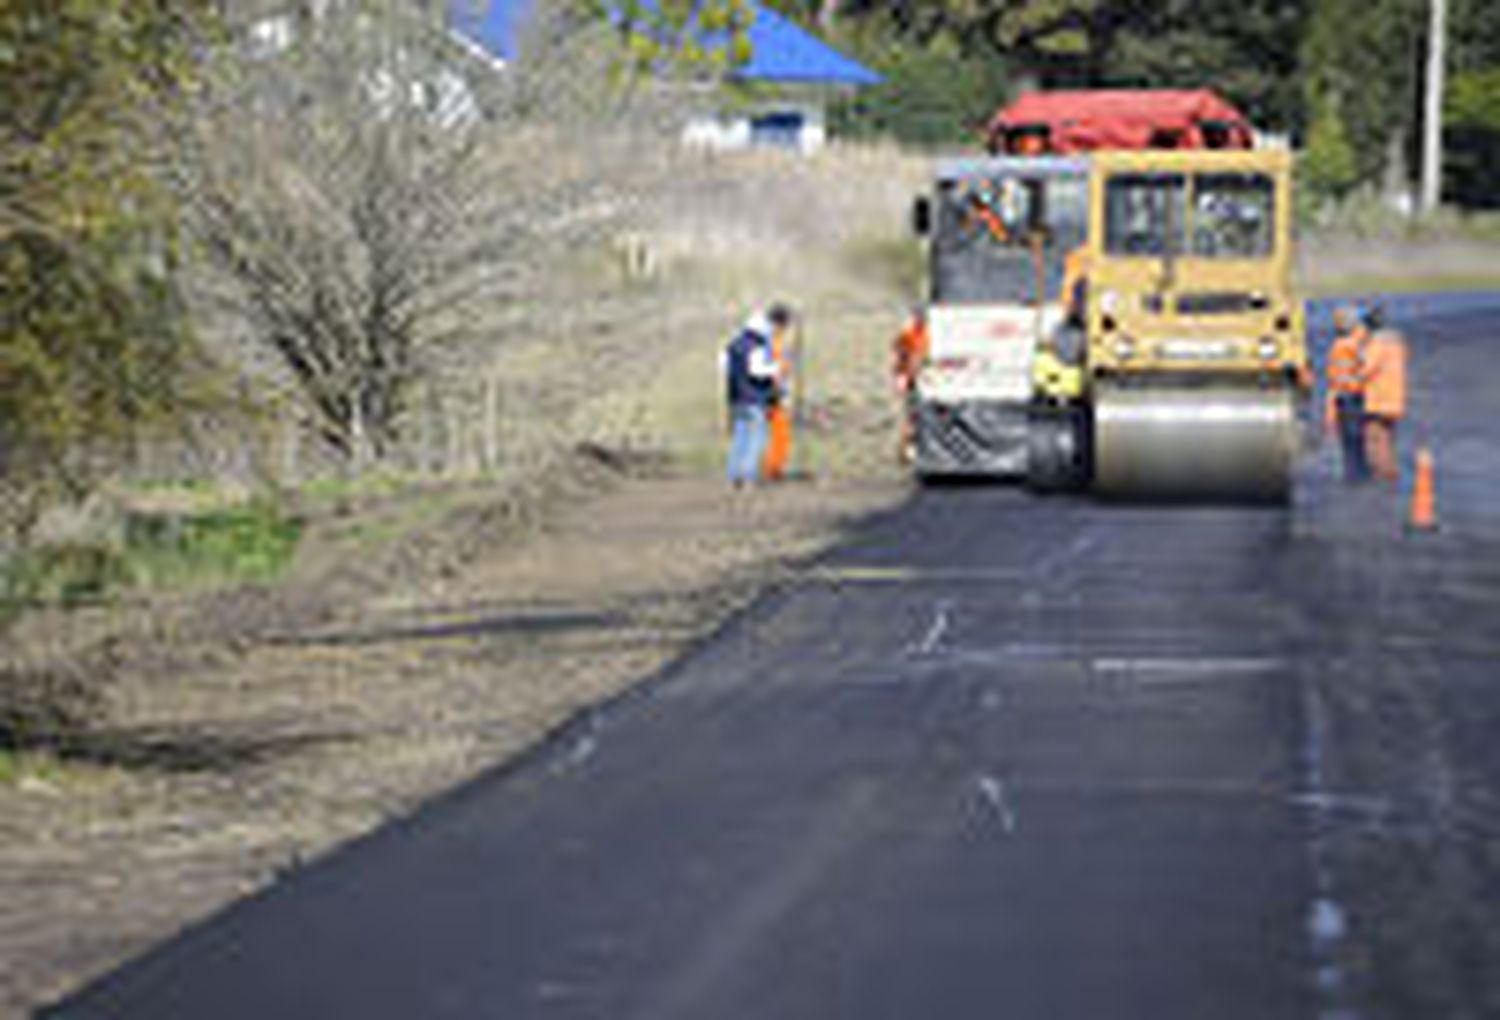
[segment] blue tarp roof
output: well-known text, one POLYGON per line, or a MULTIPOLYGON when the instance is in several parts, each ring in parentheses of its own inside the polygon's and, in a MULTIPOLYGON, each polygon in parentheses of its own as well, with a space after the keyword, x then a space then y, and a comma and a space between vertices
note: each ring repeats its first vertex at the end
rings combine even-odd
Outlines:
POLYGON ((503 60, 510 60, 516 52, 516 42, 524 21, 524 0, 450 0, 450 23, 455 30, 496 58, 503 60))
MULTIPOLYGON (((854 86, 878 84, 882 77, 832 48, 775 11, 753 4, 754 17, 747 34, 751 58, 732 72, 734 77, 752 81, 847 85, 854 86)), ((531 0, 450 0, 453 28, 497 58, 510 59, 516 52, 517 41, 531 0)))
POLYGON ((778 13, 758 5, 752 5, 754 16, 748 32, 751 56, 747 63, 735 69, 734 76, 748 80, 820 83, 860 86, 877 84, 882 80, 879 75, 840 53, 778 13))

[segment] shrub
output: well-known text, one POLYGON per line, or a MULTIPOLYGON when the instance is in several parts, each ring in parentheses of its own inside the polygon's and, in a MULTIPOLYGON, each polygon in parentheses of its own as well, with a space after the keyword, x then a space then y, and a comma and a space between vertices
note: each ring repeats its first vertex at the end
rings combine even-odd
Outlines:
POLYGON ((1004 63, 993 57, 964 57, 939 46, 926 49, 895 48, 868 58, 885 80, 832 107, 829 126, 836 132, 849 137, 889 137, 908 145, 931 147, 959 144, 974 146, 986 121, 1005 98, 1009 87, 1004 63))

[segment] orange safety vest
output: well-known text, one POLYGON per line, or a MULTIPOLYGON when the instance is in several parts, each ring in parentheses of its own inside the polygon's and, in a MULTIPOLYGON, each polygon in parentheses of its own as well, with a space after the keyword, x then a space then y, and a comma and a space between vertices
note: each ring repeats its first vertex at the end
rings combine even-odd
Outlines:
POLYGON ((893 373, 903 385, 908 385, 914 381, 928 352, 929 341, 926 323, 913 317, 902 330, 893 344, 893 373))
POLYGON ((1326 367, 1327 382, 1330 392, 1338 394, 1358 394, 1364 391, 1366 378, 1365 361, 1368 336, 1363 328, 1356 329, 1337 337, 1329 349, 1326 367))
POLYGON ((1365 378, 1365 410, 1368 414, 1398 419, 1404 415, 1406 400, 1406 345, 1398 332, 1383 329, 1371 338, 1366 355, 1365 378))
POLYGON ((1086 280, 1088 268, 1088 251, 1081 246, 1068 251, 1064 259, 1063 279, 1060 299, 1066 312, 1070 315, 1082 315, 1085 310, 1083 305, 1086 301, 1086 280))
POLYGON ((792 441, 792 422, 786 400, 787 392, 790 382, 790 354, 785 330, 775 329, 772 337, 771 352, 777 367, 777 386, 782 399, 767 409, 767 439, 762 459, 761 472, 763 477, 769 480, 777 480, 784 476, 789 460, 792 441))
POLYGON ((970 207, 966 223, 970 223, 976 218, 985 228, 995 242, 1006 245, 1010 239, 1009 231, 986 197, 975 194, 970 197, 970 207))

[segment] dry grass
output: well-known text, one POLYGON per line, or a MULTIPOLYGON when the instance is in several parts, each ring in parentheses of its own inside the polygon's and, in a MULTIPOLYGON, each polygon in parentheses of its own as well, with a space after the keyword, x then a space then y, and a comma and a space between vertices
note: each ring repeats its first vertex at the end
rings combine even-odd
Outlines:
MULTIPOLYGON (((295 500, 310 522, 293 571, 270 586, 137 596, 117 605, 33 614, 8 635, 0 666, 88 679, 102 693, 95 719, 64 752, 0 758, 0 1016, 19 1015, 283 872, 528 746, 561 720, 648 675, 760 589, 774 564, 827 546, 851 516, 897 500, 884 358, 907 298, 898 283, 906 206, 923 168, 898 154, 854 150, 805 161, 765 154, 696 161, 684 168, 680 195, 653 211, 642 233, 657 266, 644 278, 621 273, 613 250, 580 251, 574 275, 550 281, 495 340, 502 461, 480 471, 474 428, 483 419, 482 388, 460 378, 443 395, 464 427, 437 440, 475 470, 443 479, 399 473, 305 487, 295 500), (717 352, 747 311, 776 298, 803 311, 809 419, 799 456, 822 480, 737 499, 718 481, 722 434, 717 352), (635 482, 575 453, 581 444, 662 455, 676 477, 635 482)), ((212 489, 138 495, 167 511, 222 505, 212 489)))
POLYGON ((1500 289, 1500 243, 1473 238, 1425 239, 1420 238, 1352 239, 1316 236, 1304 240, 1299 252, 1299 276, 1306 291, 1313 295, 1360 293, 1402 293, 1500 289))
POLYGON ((695 159, 683 169, 682 186, 662 208, 653 211, 644 238, 655 271, 648 278, 623 282, 610 303, 617 315, 608 321, 587 321, 577 312, 562 315, 562 330, 547 330, 535 343, 502 358, 507 380, 532 380, 582 373, 591 381, 557 420, 508 420, 510 443, 535 447, 537 430, 550 427, 602 445, 664 452, 692 473, 716 469, 723 438, 723 411, 717 361, 719 350, 745 315, 773 300, 787 301, 801 312, 802 395, 806 424, 802 468, 837 476, 889 473, 885 465, 894 419, 887 387, 887 346, 915 289, 909 259, 917 247, 906 232, 908 205, 924 179, 925 163, 892 150, 835 148, 811 160, 759 152, 695 159))

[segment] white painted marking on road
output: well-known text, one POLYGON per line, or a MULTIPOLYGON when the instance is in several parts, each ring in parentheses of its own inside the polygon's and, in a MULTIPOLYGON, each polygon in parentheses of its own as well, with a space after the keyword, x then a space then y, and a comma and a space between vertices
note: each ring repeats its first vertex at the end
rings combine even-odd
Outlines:
POLYGON ((1290 799, 1291 804, 1322 814, 1339 814, 1349 816, 1361 816, 1372 821, 1382 818, 1391 814, 1395 809, 1388 798, 1366 795, 1319 792, 1294 794, 1290 799))
POLYGON ((1096 545, 1096 537, 1089 529, 1077 534, 1067 547, 1057 550, 1050 555, 1033 564, 1032 574, 1042 577, 1058 573, 1063 566, 1075 563, 1096 545))
POLYGON ((1303 791, 1292 799, 1311 813, 1308 852, 1315 893, 1306 920, 1308 942, 1317 966, 1314 979, 1323 1002, 1319 1012, 1319 1020, 1360 1020, 1360 1013, 1346 1004, 1351 992, 1346 986, 1346 976, 1338 954, 1339 945, 1347 938, 1350 927, 1349 917, 1337 899, 1329 834, 1334 812, 1356 805, 1363 809, 1382 806, 1379 798, 1333 794, 1328 788, 1327 773, 1328 714, 1326 702, 1313 682, 1303 686, 1304 740, 1302 750, 1303 791))
POLYGON ((600 713, 592 710, 582 722, 582 732, 575 738, 565 754, 554 764, 554 772, 560 773, 581 767, 598 751, 600 743, 599 732, 602 726, 600 713))
POLYGON ((787 580, 832 584, 995 584, 1025 581, 1031 576, 1026 570, 1002 568, 924 568, 905 566, 829 566, 796 571, 786 575, 787 580))
POLYGON ((1309 933, 1316 947, 1326 950, 1330 949, 1343 940, 1347 933, 1348 927, 1344 911, 1336 902, 1325 898, 1318 898, 1314 902, 1309 913, 1308 924, 1309 933))
POLYGON ((1002 827, 1007 834, 1015 833, 1018 823, 1017 815, 1010 803, 1005 785, 1001 780, 989 775, 980 775, 977 781, 980 792, 999 816, 1002 827))
POLYGON ((595 753, 598 747, 598 740, 592 735, 586 735, 576 742, 569 755, 569 763, 574 766, 584 763, 595 753))
POLYGON ((939 601, 935 608, 934 617, 924 637, 915 650, 922 655, 932 655, 937 651, 943 638, 950 627, 950 615, 952 608, 952 600, 945 599, 939 601))
POLYGON ((974 665, 992 665, 1010 664, 1019 660, 1032 661, 1065 661, 1073 658, 1071 650, 1066 645, 1024 642, 1011 642, 998 648, 988 649, 953 649, 948 653, 950 658, 963 663, 974 665))
POLYGON ((1153 674, 1174 676, 1195 675, 1251 674, 1274 671, 1285 666, 1284 660, 1274 658, 1252 657, 1146 657, 1134 658, 1112 657, 1093 659, 1090 664, 1093 671, 1104 673, 1153 674))

